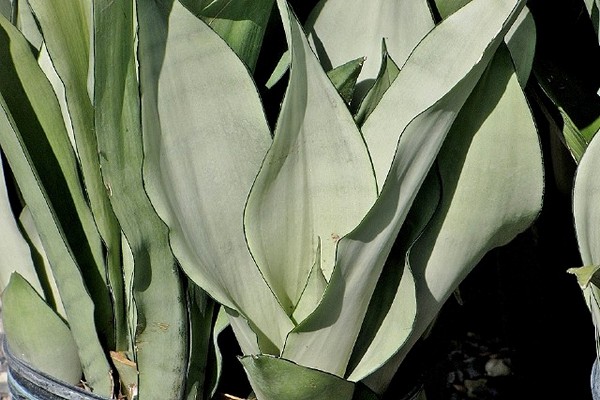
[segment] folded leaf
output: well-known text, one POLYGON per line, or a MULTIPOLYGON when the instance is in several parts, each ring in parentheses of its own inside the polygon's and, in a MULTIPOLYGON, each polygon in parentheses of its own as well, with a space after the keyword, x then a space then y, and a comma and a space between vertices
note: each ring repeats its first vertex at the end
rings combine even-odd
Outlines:
POLYGON ((358 224, 375 200, 377 192, 370 159, 362 137, 349 111, 312 52, 298 21, 290 16, 285 3, 278 2, 291 53, 290 79, 277 124, 273 142, 250 193, 245 214, 245 228, 248 245, 259 268, 287 312, 291 314, 299 300, 315 261, 316 250, 320 243, 321 258, 320 265, 326 280, 331 276, 337 242, 358 224))
POLYGON ((186 274, 215 299, 247 319, 256 332, 243 328, 248 337, 257 334, 263 352, 277 354, 281 349, 285 335, 292 328, 292 323, 263 279, 249 252, 244 235, 243 214, 248 194, 271 141, 271 136, 256 89, 245 66, 221 38, 176 1, 156 2, 138 2, 140 28, 139 55, 142 101, 142 123, 144 140, 146 189, 158 213, 170 228, 170 240, 173 250, 186 274))
MULTIPOLYGON (((288 336, 283 356, 301 364, 343 376, 363 320, 384 264, 409 210, 453 122, 509 27, 524 5, 523 1, 490 2, 483 0, 475 0, 443 22, 426 37, 415 50, 388 91, 362 129, 368 142, 369 136, 379 138, 376 149, 369 146, 373 160, 383 162, 375 164, 381 166, 386 158, 386 153, 391 151, 393 160, 389 175, 375 204, 358 228, 339 241, 335 268, 322 302, 315 311, 288 336), (440 54, 451 55, 447 48, 456 47, 458 52, 448 61, 440 54), (401 136, 397 144, 388 138, 401 136), (380 146, 384 141, 391 149, 380 146)), ((378 173, 378 180, 385 173, 378 173)))
MULTIPOLYGON (((507 49, 502 45, 455 122, 437 158, 442 181, 442 203, 427 228, 411 248, 409 261, 417 283, 417 323, 410 338, 392 362, 396 368, 435 317, 438 311, 460 282, 490 249, 507 243, 530 225, 539 214, 542 203, 544 173, 540 145, 532 116, 516 75, 507 49)), ((366 381, 373 389, 380 390, 391 377, 375 375, 366 381)))

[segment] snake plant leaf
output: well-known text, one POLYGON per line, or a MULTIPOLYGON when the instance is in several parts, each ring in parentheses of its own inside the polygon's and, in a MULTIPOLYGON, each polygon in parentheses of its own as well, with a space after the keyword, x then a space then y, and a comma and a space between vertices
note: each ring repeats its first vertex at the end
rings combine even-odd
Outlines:
POLYGON ((15 130, 20 133, 23 147, 27 149, 31 162, 46 193, 48 201, 57 217, 57 221, 82 273, 96 307, 95 313, 99 331, 108 338, 113 334, 108 331, 112 315, 109 292, 106 286, 102 243, 86 200, 79 178, 76 159, 68 139, 57 101, 51 86, 34 58, 29 44, 19 31, 0 16, 0 55, 5 62, 0 64, 0 90, 6 102, 6 111, 15 123, 15 130))
POLYGON ((142 101, 142 123, 144 140, 146 189, 158 213, 170 228, 170 241, 174 252, 186 274, 215 299, 248 320, 248 325, 258 330, 254 333, 238 324, 249 338, 256 333, 263 352, 277 354, 281 349, 285 335, 293 325, 262 277, 248 249, 244 235, 243 214, 248 194, 271 141, 270 133, 255 86, 245 66, 221 38, 177 2, 145 2, 138 2, 140 28, 139 55, 142 101))
POLYGON ((124 338, 126 334, 123 291, 123 279, 121 269, 121 231, 109 201, 109 190, 105 185, 101 175, 97 142, 94 130, 94 112, 88 91, 88 74, 90 61, 94 52, 90 52, 92 8, 91 0, 66 0, 52 1, 28 0, 35 17, 39 24, 53 65, 58 75, 64 84, 66 101, 73 128, 80 167, 93 216, 106 248, 106 267, 102 274, 107 276, 112 301, 115 305, 112 325, 114 330, 112 341, 116 340, 118 350, 125 348, 124 338))
POLYGON ((16 0, 16 22, 15 24, 35 49, 40 50, 43 44, 43 38, 28 3, 28 0, 16 0))
POLYGON ((355 60, 350 61, 328 72, 328 75, 334 86, 347 104, 350 104, 353 96, 357 80, 366 58, 362 57, 355 60))
POLYGON ((229 325, 228 316, 223 307, 219 306, 213 326, 212 339, 212 344, 210 354, 212 366, 209 370, 209 375, 207 378, 211 386, 206 385, 208 390, 209 386, 211 390, 206 392, 210 395, 209 398, 213 398, 216 392, 217 385, 220 381, 222 373, 223 360, 219 346, 218 341, 221 334, 229 325))
POLYGON ((210 382, 208 378, 212 375, 218 375, 212 371, 209 375, 211 348, 211 339, 213 328, 213 315, 216 307, 214 303, 201 288, 198 287, 190 281, 187 289, 188 309, 190 324, 190 336, 189 361, 187 366, 185 399, 207 399, 212 398, 212 392, 214 388, 214 382, 210 382))
POLYGON ((567 272, 575 275, 577 279, 579 285, 582 290, 586 289, 591 283, 598 287, 600 286, 600 274, 597 272, 600 271, 600 265, 588 265, 581 267, 568 269, 567 272))
POLYGON ((368 117, 375 108, 387 90, 396 78, 400 70, 397 65, 388 54, 385 39, 382 42, 382 56, 381 67, 373 85, 362 100, 355 115, 355 119, 358 125, 362 126, 368 117))
POLYGON ((110 397, 112 393, 112 384, 110 376, 110 368, 96 331, 95 307, 80 274, 80 270, 66 239, 46 193, 40 182, 39 174, 31 162, 31 156, 24 144, 22 136, 16 127, 16 123, 7 112, 8 107, 2 96, 0 96, 0 144, 18 184, 25 202, 29 207, 37 226, 53 270, 73 335, 79 351, 79 355, 86 380, 96 393, 110 397))
POLYGON ((66 313, 53 275, 51 266, 45 251, 38 231, 30 211, 29 207, 25 205, 19 217, 19 223, 24 237, 28 242, 31 253, 31 257, 34 264, 37 277, 41 285, 45 302, 58 314, 64 319, 66 319, 66 313))
POLYGON ((224 39, 251 71, 254 71, 261 48, 266 28, 273 8, 274 0, 181 0, 182 4, 199 17, 224 39))
POLYGON ((433 168, 423 184, 399 233, 393 248, 387 260, 371 301, 350 359, 346 373, 347 380, 359 381, 367 376, 380 367, 400 349, 411 333, 417 309, 414 278, 410 268, 405 268, 407 254, 412 245, 422 233, 440 204, 441 192, 441 184, 437 168, 433 168))
POLYGON ((249 195, 245 215, 245 226, 248 245, 259 268, 287 312, 291 314, 299 301, 315 261, 316 250, 320 243, 321 258, 319 262, 325 278, 329 279, 333 267, 337 242, 358 224, 375 200, 377 192, 371 162, 362 137, 349 111, 314 55, 298 21, 291 16, 284 2, 278 2, 291 54, 290 79, 278 120, 273 142, 249 195))
MULTIPOLYGON (((543 193, 543 168, 541 150, 533 118, 513 67, 509 53, 505 46, 501 46, 455 122, 438 157, 438 161, 442 182, 442 203, 427 228, 411 248, 409 262, 416 279, 418 312, 413 334, 392 362, 397 367, 412 345, 426 329, 448 297, 488 250, 507 243, 531 224, 540 212, 543 193), (520 143, 516 147, 509 143, 520 143)), ((365 382, 378 391, 389 378, 376 375, 365 382)))
POLYGON ((82 370, 77 350, 77 346, 68 325, 48 306, 36 291, 21 275, 15 272, 11 277, 8 285, 2 294, 3 320, 3 326, 10 349, 18 358, 33 366, 43 372, 72 385, 78 384, 82 377, 82 370))
POLYGON ((0 233, 2 239, 0 242, 0 292, 6 287, 14 270, 27 279, 39 294, 44 294, 42 287, 37 277, 36 270, 32 260, 31 251, 16 222, 10 203, 5 177, 3 163, 2 159, 0 159, 0 233))
POLYGON ((591 141, 578 166, 574 184, 573 195, 573 214, 580 254, 584 265, 596 265, 600 264, 600 236, 595 223, 600 217, 600 210, 596 202, 600 195, 600 186, 595 174, 596 169, 600 160, 600 140, 595 136, 591 141))
POLYGON ((470 2, 472 0, 433 0, 437 11, 442 19, 446 19, 448 17, 470 2))
POLYGON ((177 264, 168 244, 168 230, 154 210, 145 192, 143 178, 143 152, 139 110, 140 104, 135 57, 135 25, 133 4, 129 2, 118 2, 94 0, 94 48, 95 54, 94 75, 94 88, 95 124, 104 181, 111 193, 110 201, 117 216, 133 257, 133 285, 126 284, 128 297, 133 295, 137 324, 131 340, 144 346, 133 346, 139 375, 138 393, 144 398, 181 398, 185 388, 185 374, 188 364, 188 317, 185 293, 177 264))
MULTIPOLYGON (((358 77, 362 69, 365 59, 363 56, 354 60, 352 60, 329 71, 327 73, 333 84, 337 88, 338 92, 347 103, 350 104, 355 90, 358 77)), ((289 68, 291 60, 289 50, 283 54, 267 82, 265 86, 270 89, 281 80, 289 68)))
POLYGON ((290 54, 289 50, 286 50, 281 57, 274 69, 265 86, 266 88, 270 89, 278 83, 283 77, 288 70, 290 65, 290 54))
POLYGON ((515 66, 516 71, 519 82, 524 89, 531 73, 534 59, 536 43, 536 29, 535 22, 531 13, 527 7, 525 7, 505 37, 505 41, 508 47, 515 66))
MULTIPOLYGON (((390 172, 377 201, 357 228, 339 241, 335 269, 322 301, 315 311, 289 334, 282 356, 300 364, 343 376, 363 320, 384 264, 411 205, 434 160, 445 137, 458 113, 480 77, 506 32, 524 5, 521 0, 496 2, 475 0, 436 27, 417 47, 362 129, 369 145, 368 136, 398 136, 402 132, 399 142, 388 142, 388 146, 397 147, 390 172), (457 49, 455 53, 449 52, 449 48, 457 49), (479 35, 471 35, 474 29, 479 35)), ((381 147, 369 147, 374 162, 386 157, 381 147)))
POLYGON ((306 284, 302 292, 299 300, 293 312, 292 316, 295 323, 301 322, 303 320, 314 310, 319 303, 326 288, 328 282, 324 275, 321 266, 321 247, 319 242, 315 256, 315 261, 307 279, 306 284))
MULTIPOLYGON (((473 1, 445 20, 422 41, 402 68, 398 76, 362 129, 367 145, 372 156, 379 187, 382 187, 391 165, 400 135, 412 119, 461 82, 475 66, 480 75, 494 51, 518 15, 522 7, 515 7, 516 0, 508 0, 489 6, 483 1, 473 1), (472 35, 473 30, 477 30, 478 35, 472 35)), ((478 80, 477 76, 470 79, 473 85, 478 80)), ((458 109, 463 103, 457 101, 458 109)), ((468 95, 470 88, 463 93, 468 95)))
POLYGON ((61 79, 54 68, 45 44, 42 44, 38 58, 38 63, 51 85, 58 99, 66 130, 74 152, 77 156, 77 151, 71 118, 68 109, 64 85, 61 79))
POLYGON ((0 0, 0 14, 4 16, 7 20, 11 20, 13 13, 13 7, 12 0, 0 0))
POLYGON ((36 19, 41 27, 42 34, 53 64, 65 87, 65 94, 74 132, 83 175, 91 205, 99 230, 110 251, 118 252, 118 243, 120 243, 120 232, 109 202, 107 190, 101 178, 97 145, 94 133, 94 113, 88 90, 88 73, 91 54, 90 49, 91 36, 92 0, 61 0, 49 2, 42 0, 28 0, 36 19))
POLYGON ((135 399, 138 394, 138 378, 139 372, 136 363, 130 359, 125 352, 119 352, 111 351, 110 354, 112 362, 119 374, 121 386, 121 393, 125 394, 127 399, 135 399))
POLYGON ((314 9, 306 22, 305 27, 312 45, 325 69, 328 70, 335 66, 360 57, 367 58, 358 80, 357 95, 360 99, 373 83, 378 74, 382 39, 386 38, 390 55, 400 66, 404 63, 413 49, 434 26, 434 23, 427 0, 394 1, 390 0, 375 0, 367 2, 359 0, 321 0, 314 9))
POLYGON ((301 366, 287 360, 270 356, 244 356, 240 360, 245 369, 254 392, 258 400, 276 400, 280 399, 293 400, 376 400, 377 396, 358 384, 345 380, 333 375, 317 370, 301 366))
POLYGON ((600 0, 584 0, 585 5, 589 15, 592 20, 592 23, 597 35, 598 35, 598 40, 600 44, 600 1, 600 0))
MULTIPOLYGON (((600 162, 600 135, 596 135, 591 141, 578 166, 573 189, 573 212, 576 234, 580 253, 583 265, 592 266, 600 264, 600 236, 597 229, 597 223, 600 219, 600 211, 597 203, 600 198, 600 185, 597 178, 597 173, 600 162)), ((600 329, 600 289, 592 280, 592 284, 588 284, 583 290, 584 297, 590 310, 597 334, 600 329)))

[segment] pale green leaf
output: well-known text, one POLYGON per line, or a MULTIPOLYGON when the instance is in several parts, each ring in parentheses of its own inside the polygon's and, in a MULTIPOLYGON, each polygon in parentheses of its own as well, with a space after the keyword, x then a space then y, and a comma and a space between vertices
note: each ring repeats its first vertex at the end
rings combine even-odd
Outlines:
MULTIPOLYGON (((140 374, 138 393, 145 399, 180 398, 185 391, 185 375, 188 365, 188 316, 184 289, 177 264, 168 245, 168 229, 157 216, 146 194, 142 177, 143 155, 139 108, 140 103, 135 60, 135 28, 133 3, 94 0, 95 65, 94 88, 95 124, 104 181, 110 191, 110 201, 119 220, 133 257, 133 286, 125 285, 129 290, 127 297, 133 296, 138 324, 131 340, 144 346, 134 345, 135 358, 140 374)), ((152 23, 141 19, 140 24, 152 23)))
POLYGON ((256 89, 244 65, 228 46, 203 22, 195 17, 177 2, 170 1, 159 4, 152 2, 138 2, 140 27, 139 54, 142 101, 142 122, 144 139, 146 188, 157 211, 170 228, 170 239, 173 250, 187 275, 219 302, 239 312, 257 332, 244 330, 250 336, 256 333, 263 352, 277 354, 281 349, 285 335, 292 328, 292 323, 263 279, 249 252, 244 235, 243 214, 247 196, 271 141, 269 130, 256 89))
POLYGON ((32 167, 31 156, 24 145, 22 137, 16 128, 15 122, 7 112, 8 108, 3 98, 0 95, 0 144, 14 173, 25 202, 29 207, 37 226, 53 270, 79 354, 86 380, 96 393, 106 396, 112 396, 112 385, 110 375, 110 368, 99 340, 94 319, 94 304, 90 298, 86 287, 80 275, 80 269, 75 260, 58 221, 57 215, 51 207, 47 194, 41 186, 38 171, 32 167))
POLYGON ((319 242, 317 250, 315 253, 315 261, 309 275, 298 302, 292 314, 293 320, 297 323, 303 320, 314 310, 321 300, 327 284, 327 280, 323 274, 321 267, 321 247, 319 242))
POLYGON ((43 43, 43 39, 38 26, 34 18, 30 6, 29 8, 28 0, 15 0, 17 5, 16 25, 23 34, 35 49, 40 49, 43 43))
POLYGON ((298 365, 284 359, 267 356, 247 356, 240 359, 245 369, 255 394, 258 400, 278 400, 282 399, 291 400, 377 400, 376 396, 363 387, 330 374, 298 365))
POLYGON ((37 276, 37 280, 41 283, 45 300, 47 304, 53 308, 61 317, 66 318, 66 314, 52 270, 51 266, 45 251, 38 231, 28 206, 25 206, 22 211, 19 217, 19 223, 22 229, 24 238, 28 241, 37 276))
POLYGON ((288 70, 290 65, 290 54, 289 49, 283 53, 274 70, 265 85, 269 90, 282 79, 285 74, 288 70))
POLYGON ((584 0, 585 5, 589 15, 592 21, 593 26, 597 34, 599 43, 600 43, 600 28, 599 30, 600 22, 600 0, 584 0))
POLYGON ((33 366, 37 369, 69 384, 74 385, 78 384, 82 378, 82 370, 75 341, 68 326, 44 301, 30 284, 18 273, 13 273, 9 283, 2 295, 3 326, 11 353, 23 361, 33 366))
POLYGON ((490 3, 484 0, 475 0, 443 22, 419 44, 363 128, 368 145, 368 138, 396 137, 396 141, 386 141, 392 149, 380 147, 384 141, 380 140, 377 147, 369 147, 374 161, 385 160, 388 155, 393 158, 392 167, 378 200, 358 228, 342 239, 338 244, 336 266, 323 300, 315 311, 288 336, 283 356, 300 364, 330 372, 340 376, 344 375, 353 347, 385 261, 413 201, 433 162, 450 127, 501 41, 505 33, 524 5, 523 1, 506 1, 490 3), (448 48, 456 48, 457 52, 449 52, 448 48), (479 35, 471 35, 474 29, 479 35))
POLYGON ((579 164, 576 175, 573 192, 573 208, 574 220, 581 258, 584 265, 596 265, 600 264, 600 232, 597 228, 600 217, 600 209, 597 205, 600 198, 600 182, 597 178, 598 166, 600 162, 600 141, 597 134, 591 141, 579 164))
MULTIPOLYGON (((350 104, 356 87, 356 83, 366 58, 362 57, 347 62, 327 72, 327 74, 338 91, 347 104, 350 104)), ((290 67, 290 54, 289 50, 283 54, 266 84, 266 87, 270 89, 281 80, 290 67)))
POLYGON ((15 27, 0 16, 0 55, 4 62, 0 64, 0 89, 6 103, 5 112, 11 116, 15 132, 19 132, 21 144, 28 152, 29 162, 34 166, 39 180, 47 196, 46 200, 56 214, 56 224, 62 232, 77 264, 83 266, 81 273, 96 307, 95 315, 101 335, 110 338, 113 334, 107 331, 112 318, 111 313, 109 292, 106 286, 102 244, 80 182, 77 166, 77 162, 65 130, 59 106, 51 86, 33 56, 29 43, 15 27))
POLYGON ((277 124, 274 140, 250 193, 245 215, 245 226, 248 245, 259 268, 287 312, 291 314, 299 300, 315 261, 314 255, 320 242, 321 254, 320 264, 326 279, 330 277, 333 267, 337 242, 358 224, 375 200, 377 191, 370 159, 362 137, 342 99, 316 59, 297 20, 289 15, 286 4, 278 3, 291 53, 290 79, 277 124))
POLYGON ((355 119, 358 125, 362 126, 366 120, 375 108, 385 93, 389 88, 399 73, 399 69, 397 65, 388 54, 385 39, 382 42, 382 59, 380 69, 373 85, 362 100, 355 115, 355 119))
MULTIPOLYGON (((213 353, 211 349, 211 338, 213 331, 213 315, 216 307, 214 301, 208 297, 204 291, 190 281, 187 292, 188 304, 188 309, 190 321, 190 333, 189 360, 187 368, 186 381, 186 390, 185 394, 186 398, 208 399, 212 398, 212 394, 215 382, 210 382, 211 374, 215 372, 209 369, 214 366, 208 364, 211 362, 210 357, 213 353)), ((217 370, 215 375, 219 375, 217 370)))
POLYGON ((365 60, 366 59, 362 57, 355 60, 350 61, 331 70, 327 74, 334 86, 347 104, 350 104, 353 96, 357 80, 365 60))
MULTIPOLYGON (((573 189, 573 214, 579 251, 584 266, 595 266, 600 264, 600 233, 597 227, 600 220, 600 208, 597 204, 600 200, 600 183, 596 176, 600 165, 600 135, 596 135, 591 141, 578 166, 573 189)), ((596 284, 590 284, 583 289, 583 293, 591 313, 597 337, 600 331, 600 292, 596 284)))
POLYGON ((526 85, 532 70, 537 38, 535 22, 531 13, 528 8, 524 8, 512 27, 507 33, 505 40, 508 47, 516 69, 517 76, 523 89, 526 85))
POLYGON ((106 276, 114 306, 114 318, 111 323, 118 349, 126 348, 125 338, 126 334, 123 291, 123 277, 120 269, 121 251, 121 231, 108 199, 109 190, 105 185, 101 175, 97 142, 94 130, 94 112, 88 91, 88 74, 89 66, 93 54, 90 50, 92 33, 90 28, 92 15, 91 0, 58 0, 54 1, 36 0, 28 0, 36 19, 40 25, 43 37, 54 68, 64 85, 66 101, 73 128, 81 169, 91 209, 97 226, 106 248, 106 267, 100 272, 106 276))
POLYGON ((407 0, 403 1, 387 0, 364 1, 360 0, 322 0, 317 5, 309 17, 305 27, 312 45, 326 70, 356 58, 365 56, 366 60, 358 80, 357 91, 358 98, 362 97, 373 83, 378 74, 382 39, 386 39, 390 56, 400 65, 404 63, 413 49, 432 28, 434 24, 427 0, 407 0))
POLYGON ((562 133, 566 145, 576 162, 579 162, 589 144, 589 139, 585 137, 572 120, 565 110, 561 107, 557 106, 563 122, 562 133))
POLYGON ((273 8, 274 0, 182 0, 180 2, 218 33, 248 66, 251 71, 255 70, 256 62, 260 52, 265 31, 273 8))
POLYGON ((600 286, 600 277, 598 273, 600 269, 600 265, 590 265, 582 267, 568 269, 567 272, 575 275, 580 286, 581 290, 588 288, 589 284, 592 283, 597 286, 600 286))
MULTIPOLYGON (((488 250, 507 243, 531 224, 539 214, 542 203, 544 173, 540 145, 532 115, 515 73, 507 48, 502 45, 455 122, 438 157, 438 161, 442 182, 442 203, 425 231, 411 248, 409 262, 417 281, 418 306, 417 323, 409 340, 392 362, 397 367, 415 342, 427 328, 447 299, 488 250)), ((390 377, 376 375, 368 382, 372 388, 383 387, 390 377)))
POLYGON ((26 241, 20 231, 10 205, 9 197, 5 180, 4 169, 2 159, 0 159, 0 234, 1 239, 0 243, 0 294, 7 284, 14 270, 27 279, 39 294, 43 294, 42 288, 37 277, 36 270, 32 260, 31 251, 26 241))
POLYGON ((411 333, 417 311, 416 306, 415 281, 411 269, 405 267, 409 249, 426 227, 440 203, 441 189, 437 168, 433 167, 417 196, 387 260, 363 321, 360 333, 354 346, 352 355, 346 372, 347 380, 358 381, 378 369, 399 350, 411 333))
POLYGON ((0 0, 0 14, 4 16, 6 19, 11 20, 13 13, 13 7, 12 0, 0 0))
POLYGON ((439 14, 442 19, 445 19, 452 14, 470 2, 472 0, 435 0, 434 3, 439 14))

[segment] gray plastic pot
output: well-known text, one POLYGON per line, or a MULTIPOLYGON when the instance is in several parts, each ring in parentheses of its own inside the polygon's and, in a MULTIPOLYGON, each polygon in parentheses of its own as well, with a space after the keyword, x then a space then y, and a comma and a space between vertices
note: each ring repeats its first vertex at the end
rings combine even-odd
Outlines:
POLYGON ((592 396, 593 400, 600 400, 600 367, 598 359, 596 359, 592 367, 591 378, 591 383, 590 381, 591 386, 592 396))
POLYGON ((108 399, 91 393, 77 387, 71 386, 36 369, 17 357, 11 352, 6 340, 3 340, 3 347, 8 367, 8 386, 13 400, 110 400, 108 399))

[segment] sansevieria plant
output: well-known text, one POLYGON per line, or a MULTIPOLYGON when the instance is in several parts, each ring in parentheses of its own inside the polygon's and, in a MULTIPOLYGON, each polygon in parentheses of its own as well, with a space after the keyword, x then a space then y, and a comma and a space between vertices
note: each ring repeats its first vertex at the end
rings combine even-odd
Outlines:
POLYGON ((3 308, 8 348, 31 365, 72 385, 83 379, 87 388, 105 397, 180 399, 212 398, 218 378, 227 385, 228 376, 220 376, 219 356, 212 343, 229 323, 241 349, 240 359, 256 399, 375 399, 381 397, 412 345, 420 338, 452 291, 489 249, 507 242, 533 222, 541 206, 543 174, 538 136, 523 91, 533 57, 534 29, 523 0, 475 0, 463 2, 325 0, 318 3, 303 27, 287 0, 194 1, 190 0, 23 0, 10 3, 8 18, 0 18, 0 142, 8 171, 1 211, 4 242, 0 262, 4 285, 3 308), (265 110, 255 78, 259 56, 273 50, 279 34, 285 35, 288 48, 269 84, 279 81, 286 89, 277 110, 265 110), (264 114, 277 115, 273 129, 264 114), (277 22, 277 29, 266 30, 269 20, 277 22))

